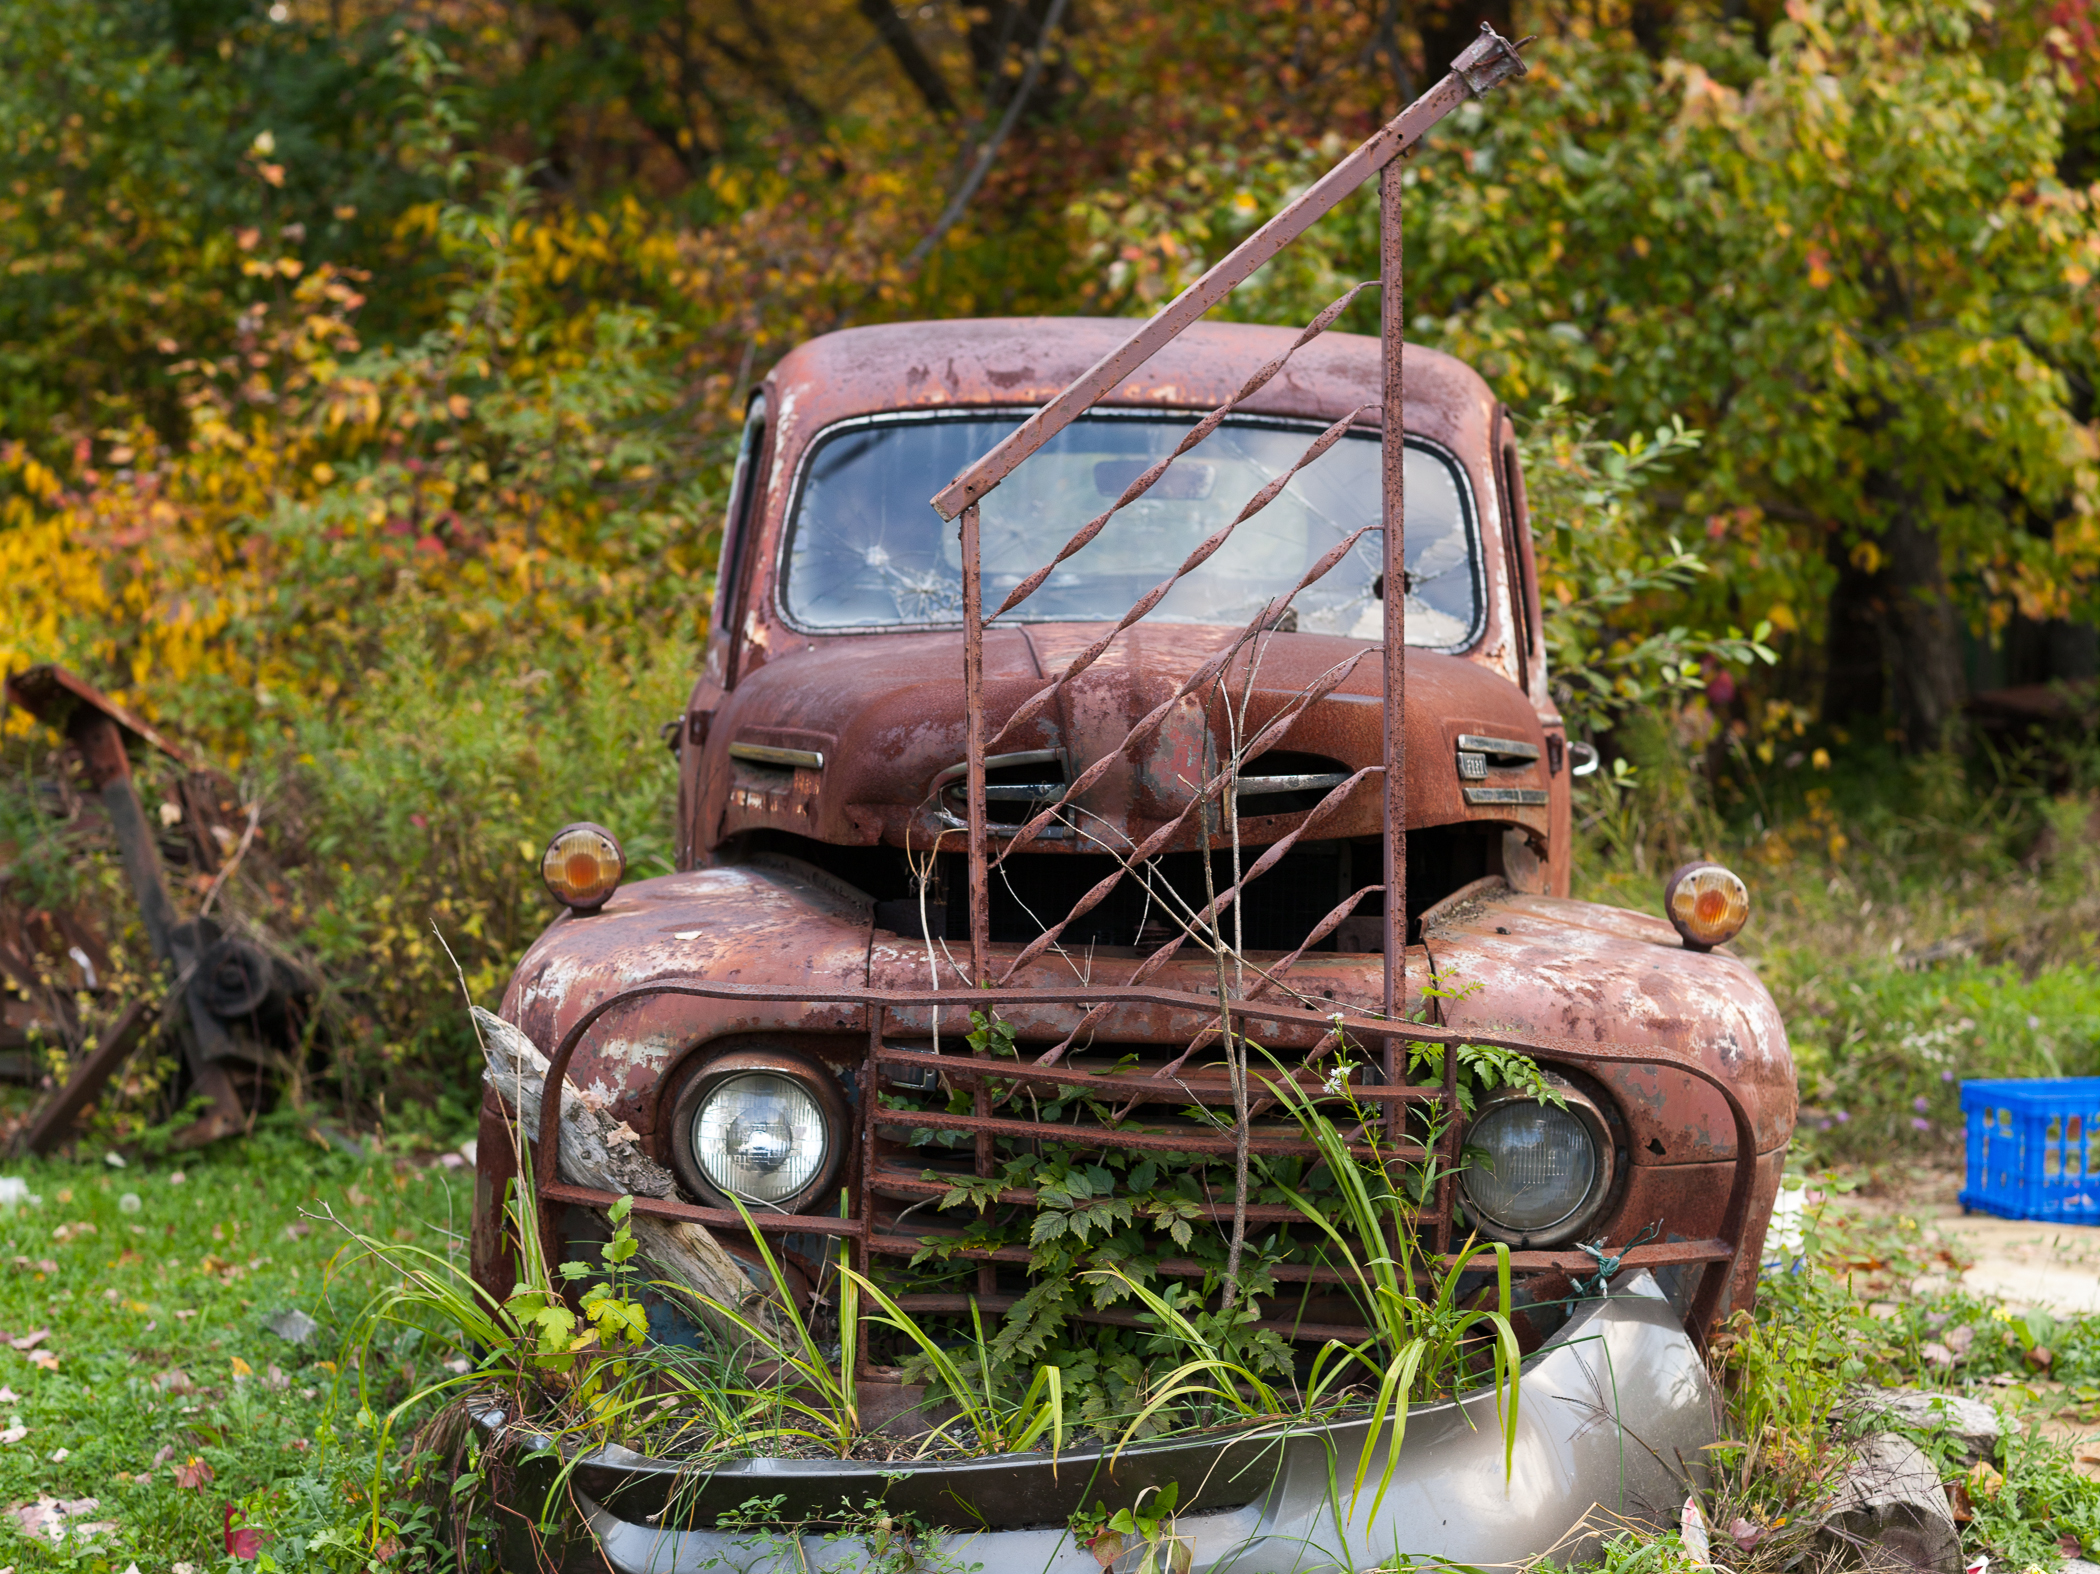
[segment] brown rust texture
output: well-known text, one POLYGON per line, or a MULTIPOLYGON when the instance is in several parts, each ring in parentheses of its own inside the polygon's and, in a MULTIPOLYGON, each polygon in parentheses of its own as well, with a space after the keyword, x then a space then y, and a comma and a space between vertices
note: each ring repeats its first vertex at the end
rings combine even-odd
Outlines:
MULTIPOLYGON (((839 998, 859 990, 957 989, 970 981, 970 947, 934 948, 876 925, 871 904, 837 879, 776 853, 752 855, 754 832, 840 847, 964 848, 934 795, 967 753, 963 631, 807 636, 787 624, 774 591, 797 472, 817 435, 837 421, 888 411, 1039 407, 1125 336, 1127 322, 1016 320, 850 329, 795 349, 765 382, 770 419, 755 467, 748 527, 680 733, 680 873, 623 888, 597 917, 556 921, 521 963, 503 1011, 549 1049, 600 1004, 632 987, 672 976, 767 988, 791 996, 774 1002, 659 996, 619 1003, 576 1042, 569 1080, 611 1106, 662 1153, 668 1107, 687 1071, 716 1050, 763 1040, 843 1066, 863 1064, 868 1015, 839 998), (823 756, 823 766, 769 767, 728 756, 738 742, 823 756)), ((1508 417, 1476 374, 1452 358, 1409 345, 1404 352, 1408 431, 1448 450, 1467 474, 1486 578, 1484 632, 1463 652, 1404 651, 1406 816, 1410 829, 1481 821, 1500 828, 1499 873, 1440 903, 1405 956, 1403 1006, 1463 1032, 1564 1046, 1618 1106, 1627 1147, 1624 1188, 1593 1233, 1617 1246, 1657 1222, 1670 1251, 1697 1257, 1724 1231, 1739 1157, 1756 1169, 1731 1295, 1746 1295, 1795 1107, 1787 1041, 1767 994, 1736 960, 1688 953, 1660 919, 1568 901, 1570 790, 1561 720, 1549 696, 1525 501, 1508 417), (1495 761, 1495 785, 1544 790, 1544 804, 1469 805, 1456 769, 1462 734, 1519 740, 1542 757, 1495 761), (1684 1054, 1742 1098, 1751 1139, 1741 1155, 1727 1098, 1669 1060, 1684 1054)), ((1216 691, 1172 697, 1237 637, 1231 629, 1139 622, 1053 692, 1051 683, 1101 642, 1104 624, 991 625, 982 635, 982 733, 1000 752, 1055 751, 1071 771, 1108 761, 1074 803, 1139 842, 1184 819, 1163 851, 1199 845, 1191 794, 1217 767, 1226 716, 1216 691), (1135 724, 1164 706, 1164 719, 1125 748, 1135 724), (999 736, 1032 697, 1040 712, 999 736)), ((1376 643, 1283 631, 1266 637, 1257 677, 1244 654, 1226 663, 1224 691, 1245 698, 1250 729, 1300 708, 1270 745, 1362 774, 1318 836, 1364 838, 1385 831, 1386 679, 1376 643), (1308 705, 1307 687, 1355 657, 1346 679, 1308 705)), ((1198 948, 1148 969, 1137 951, 1095 945, 1036 955, 1005 981, 1017 988, 1114 988, 1142 979, 1182 999, 1107 1005, 1072 1054, 1125 1046, 1201 1047, 1217 1016, 1189 999, 1217 989, 1216 961, 1198 948)), ((1189 329, 1111 391, 1104 404, 1195 411, 1217 407, 1294 340, 1290 331, 1205 322, 1189 329)), ((1256 414, 1379 425, 1384 390, 1378 340, 1330 333, 1309 342, 1241 408, 1256 414)), ((1384 992, 1375 918, 1349 918, 1336 933, 1353 950, 1305 953, 1265 998, 1375 1012, 1384 992)), ((896 1003, 881 1031, 962 1045, 968 1006, 896 1003)), ((1076 1007, 1019 1001, 1003 1011, 1024 1043, 1042 1046, 1071 1033, 1076 1007)), ((1307 824, 1305 810, 1239 818, 1243 846, 1273 845, 1307 824)), ((1315 1049, 1322 1024, 1282 1024, 1264 1042, 1286 1057, 1315 1049)), ((987 976, 1003 978, 1022 948, 984 945, 987 976)), ((873 1189, 895 1205, 919 1183, 893 1174, 873 1189)), ((987 853, 995 863, 1013 833, 992 826, 987 853)), ((1069 839, 1041 838, 1030 852, 1077 850, 1069 839)))
MULTIPOLYGON (((1038 407, 1121 340, 1130 326, 1119 320, 1013 319, 872 327, 829 335, 794 350, 766 381, 770 424, 739 584, 727 593, 688 712, 707 716, 708 744, 682 755, 680 842, 697 853, 736 833, 771 827, 834 842, 928 846, 937 827, 926 799, 932 776, 964 759, 962 632, 803 636, 784 621, 774 591, 797 467, 816 435, 837 421, 892 410, 1038 407), (728 760, 728 742, 768 742, 781 730, 834 741, 813 800, 785 777, 728 760)), ((1549 834, 1566 820, 1567 775, 1539 772, 1549 805, 1481 811, 1464 805, 1453 777, 1448 729, 1416 722, 1422 711, 1538 742, 1559 723, 1540 683, 1527 698, 1517 679, 1544 671, 1535 623, 1525 645, 1524 595, 1499 544, 1509 526, 1509 482, 1493 451, 1501 410, 1478 375, 1451 356, 1409 345, 1405 360, 1410 432, 1445 447, 1466 471, 1484 548, 1486 629, 1461 657, 1408 651, 1405 670, 1421 701, 1408 707, 1410 825, 1494 818, 1521 824, 1544 850, 1549 888, 1566 889, 1566 840, 1549 834)), ((1081 763, 1115 748, 1132 722, 1231 637, 1228 630, 1137 624, 1039 718, 1000 749, 1061 748, 1081 763)), ((1108 407, 1212 408, 1232 395, 1251 371, 1291 345, 1291 330, 1206 322, 1190 329, 1101 401, 1108 407)), ((1357 410, 1364 427, 1378 427, 1382 379, 1378 340, 1329 332, 1297 351, 1284 371, 1245 403, 1246 412, 1332 421, 1357 410)), ((1100 625, 993 627, 984 636, 986 714, 990 734, 1103 632, 1100 625)), ((1301 718, 1278 748, 1340 757, 1353 767, 1381 763, 1382 683, 1375 662, 1301 718)), ((1155 788, 1188 781, 1195 706, 1129 765, 1139 796, 1120 772, 1101 782, 1087 808, 1105 804, 1139 836, 1171 812, 1155 788)), ((1367 642, 1285 634, 1268 642, 1256 704, 1274 706, 1349 649, 1376 649, 1367 642)), ((1351 810, 1365 824, 1336 827, 1330 835, 1375 834, 1383 823, 1375 787, 1351 810)))

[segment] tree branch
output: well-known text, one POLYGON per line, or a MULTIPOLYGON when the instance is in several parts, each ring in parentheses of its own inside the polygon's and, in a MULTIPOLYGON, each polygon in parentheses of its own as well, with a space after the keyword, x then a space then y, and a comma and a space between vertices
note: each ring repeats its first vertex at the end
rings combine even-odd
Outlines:
POLYGON ((938 117, 946 119, 958 114, 958 107, 939 71, 921 47, 905 18, 899 14, 890 0, 857 0, 861 13, 871 23, 901 69, 917 90, 929 109, 938 117))
POLYGON ((1048 45, 1066 10, 1067 0, 1053 0, 1019 85, 991 137, 983 144, 972 167, 929 232, 914 247, 902 266, 907 273, 916 269, 958 221, 983 182, 1002 145, 1018 121, 1037 84, 1048 45))

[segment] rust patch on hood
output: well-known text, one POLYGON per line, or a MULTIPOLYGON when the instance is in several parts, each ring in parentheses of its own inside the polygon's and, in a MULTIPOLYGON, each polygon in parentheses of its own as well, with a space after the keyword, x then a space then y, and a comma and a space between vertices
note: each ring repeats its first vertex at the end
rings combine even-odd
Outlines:
MULTIPOLYGON (((1441 1002, 1443 1019, 1449 1026, 1517 1037, 1538 1034, 1638 1049, 1652 1044, 1689 1052, 1734 1083, 1751 1111, 1760 1153, 1784 1146, 1793 1128, 1796 1103, 1794 1071, 1784 1025, 1767 992, 1750 968, 1729 954, 1689 952, 1663 919, 1599 904, 1507 892, 1464 902, 1427 922, 1424 939, 1442 987, 1462 992, 1441 1002)), ((1628 1121, 1635 1165, 1687 1164, 1734 1156, 1733 1122, 1719 1094, 1688 1076, 1655 1066, 1591 1070, 1616 1096, 1628 1121)))
MULTIPOLYGON (((838 889, 788 871, 750 867, 718 867, 641 881, 622 887, 600 913, 583 919, 565 915, 549 926, 525 955, 507 990, 499 1013, 547 1048, 598 1002, 637 983, 678 975, 808 989, 813 996, 865 987, 872 914, 838 889)), ((739 1031, 847 1031, 857 1023, 853 1008, 820 1003, 763 1005, 665 997, 614 1009, 580 1046, 569 1071, 572 1084, 645 1132, 653 1123, 660 1078, 679 1051, 696 1042, 739 1031)))

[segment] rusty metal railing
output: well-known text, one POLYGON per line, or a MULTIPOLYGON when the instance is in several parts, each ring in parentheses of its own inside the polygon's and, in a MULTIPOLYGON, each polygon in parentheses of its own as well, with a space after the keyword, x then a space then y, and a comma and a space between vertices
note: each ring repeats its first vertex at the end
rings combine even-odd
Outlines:
MULTIPOLYGON (((1236 878, 1137 969, 1130 983, 1144 984, 1206 923, 1219 956, 1225 947, 1224 915, 1243 889, 1329 819, 1372 774, 1379 774, 1384 805, 1383 882, 1354 892, 1322 922, 1330 933, 1362 902, 1377 894, 1384 914, 1382 1060, 1387 1085, 1403 1082, 1405 1040, 1390 1029, 1403 1019, 1407 924, 1405 705, 1405 427, 1402 184, 1396 162, 1451 110, 1526 69, 1516 47, 1484 25, 1442 80, 1340 162, 931 500, 936 512, 960 526, 966 707, 967 876, 971 972, 980 989, 992 985, 989 882, 992 865, 1019 854, 1124 754, 1143 742, 1182 700, 1219 685, 1240 653, 1276 626, 1296 596, 1330 572, 1369 530, 1359 530, 1324 555, 1295 585, 1265 605, 1226 646, 1018 830, 993 859, 986 810, 986 756, 1042 713, 1127 630, 1153 610, 1176 583, 1219 551, 1238 528, 1279 496, 1291 478, 1339 441, 1367 410, 1355 409, 1322 432, 1289 470, 1258 490, 1234 520, 1201 542, 1178 568, 992 732, 986 717, 983 644, 985 625, 1014 610, 1194 448, 1281 371, 1296 351, 1329 329, 1370 282, 1356 285, 1319 313, 1284 353, 1257 370, 1236 393, 1193 426, 1173 453, 1131 481, 1109 509, 1083 525, 1047 563, 1021 580, 988 618, 983 610, 980 511, 984 501, 1013 471, 1373 176, 1379 178, 1383 586, 1383 767, 1359 772, 1328 791, 1309 815, 1236 878)), ((1191 815, 1200 821, 1202 858, 1212 856, 1215 802, 1231 816, 1237 767, 1280 736, 1292 718, 1344 681, 1371 650, 1331 667, 1192 792, 1187 807, 1118 859, 1122 864, 1008 962, 995 981, 1004 986, 1133 871, 1185 836, 1191 815)), ((1437 1192, 1426 1221, 1438 1252, 1450 1249, 1453 1180, 1462 1132, 1455 1054, 1444 1057, 1437 1192)), ((1112 1008, 1095 1004, 1042 1060, 1053 1064, 1112 1008)), ((1222 965, 1218 993, 1228 993, 1222 965)))
MULTIPOLYGON (((757 989, 693 979, 666 979, 613 994, 573 1023, 553 1056, 548 1083, 558 1091, 578 1042, 610 1010, 654 995, 832 1004, 858 1014, 867 1045, 860 1070, 859 1144, 848 1216, 762 1215, 761 1231, 848 1239, 860 1268, 925 1249, 882 1202, 935 1197, 945 1188, 883 1152, 885 1125, 949 1132, 972 1146, 976 1177, 993 1180, 999 1144, 1043 1138, 1043 1127, 1000 1113, 993 1090, 1037 1085, 1132 1109, 1173 1089, 1196 1106, 1233 1101, 1235 1121, 1163 1132, 1117 1120, 1057 1130, 1057 1140, 1090 1149, 1148 1149, 1209 1158, 1314 1151, 1302 1134, 1252 1133, 1243 1049, 1234 1069, 1232 1047, 1254 1023, 1301 1055, 1301 1086, 1322 1081, 1311 1062, 1351 1040, 1380 1045, 1382 1078, 1350 1093, 1395 1112, 1387 1154, 1433 1165, 1437 1189, 1420 1222, 1430 1260, 1451 1263, 1453 1184, 1463 1131, 1457 1084, 1459 1046, 1496 1046, 1575 1066, 1634 1063, 1671 1067, 1717 1090, 1736 1123, 1737 1158, 1719 1238, 1635 1246, 1618 1257, 1623 1268, 1705 1264, 1688 1321, 1703 1337, 1731 1283, 1755 1180, 1755 1132, 1735 1089, 1689 1054, 1542 1038, 1503 1039, 1405 1020, 1406 892, 1404 330, 1400 158, 1451 110, 1525 70, 1515 47, 1485 26, 1448 74, 941 491, 932 506, 960 530, 966 737, 963 829, 968 892, 969 988, 826 993, 757 989), (1366 405, 1337 420, 1063 670, 996 721, 986 711, 984 630, 1016 610, 1260 390, 1370 287, 1381 291, 1381 525, 1359 528, 1269 601, 1106 754, 1075 769, 1064 790, 1017 826, 989 822, 986 758, 1024 730, 1306 468, 1373 413, 1366 405), (1351 287, 1115 499, 985 613, 980 508, 1003 480, 1374 175, 1380 179, 1381 277, 1351 287), (1045 835, 1118 760, 1146 743, 1180 703, 1222 692, 1236 661, 1276 628, 1296 598, 1335 568, 1370 530, 1383 528, 1383 640, 1337 663, 1266 719, 1213 770, 1209 749, 1185 808, 1116 856, 1119 866, 1016 950, 994 954, 990 906, 991 872, 1045 835), (1022 973, 1070 927, 1161 853, 1193 845, 1206 861, 1220 848, 1216 825, 1232 817, 1236 771, 1374 655, 1383 667, 1383 760, 1330 787, 1296 825, 1180 918, 1180 932, 1139 961, 1123 984, 1023 987, 1022 973), (1375 777, 1383 800, 1383 878, 1350 893, 1281 961, 1266 961, 1239 997, 1229 988, 1224 918, 1247 887, 1323 826, 1375 777), (1378 1013, 1269 999, 1294 964, 1374 896, 1383 910, 1383 989, 1378 1013), (893 1029, 975 1010, 997 1014, 1057 1012, 1062 1036, 1028 1060, 924 1052, 888 1041, 893 1029), (1187 1048, 1142 1078, 1085 1070, 1070 1055, 1113 1012, 1158 1017, 1187 1048), (895 1073, 928 1074, 972 1095, 970 1112, 881 1112, 882 1093, 895 1073), (1153 982, 1190 939, 1220 959, 1215 996, 1153 982), (1410 1044, 1442 1047, 1442 1079, 1424 1087, 1407 1082, 1410 1044), (1202 1047, 1224 1040, 1232 1087, 1184 1068, 1202 1047)), ((952 1254, 978 1263, 975 1295, 907 1294, 905 1308, 929 1312, 1003 1309, 997 1267, 1031 1260, 1025 1247, 960 1244, 952 1254)), ((536 1151, 544 1230, 557 1234, 561 1206, 609 1207, 611 1195, 554 1181, 559 1096, 544 1101, 536 1151)), ((637 1212, 737 1230, 738 1213, 671 1200, 636 1198, 637 1212)), ((1584 1252, 1523 1250, 1511 1259, 1523 1271, 1572 1277, 1595 1266, 1584 1252)), ((1230 1205, 1207 1204, 1212 1219, 1283 1224, 1294 1210, 1250 1204, 1243 1187, 1230 1205)), ((1360 1327, 1295 1319, 1263 1322, 1298 1337, 1362 1337, 1360 1327)), ((1282 1282, 1339 1285, 1335 1271, 1308 1261, 1272 1267, 1282 1282)), ((1167 1275, 1204 1276, 1215 1267, 1171 1258, 1155 1265, 1167 1275)), ((1001 1193, 998 1202, 1026 1208, 1035 1198, 1024 1188, 1001 1193)), ((1115 1311, 1078 1316, 1129 1322, 1115 1311)))
MULTIPOLYGON (((1028 1081, 1098 1093, 1107 1104, 1130 1096, 1131 1079, 987 1056, 928 1055, 887 1042, 892 1029, 923 1032, 930 1013, 1027 1012, 1108 1004, 1165 1011, 1186 1027, 1217 1019, 1221 1004, 1210 996, 1156 988, 1076 985, 1062 988, 833 991, 822 993, 731 984, 697 978, 665 978, 618 991, 593 1005, 570 1026, 552 1055, 534 1148, 534 1173, 557 1177, 559 1112, 567 1069, 582 1040, 609 1014, 655 997, 676 996, 757 1005, 788 1002, 832 1005, 860 1016, 866 1045, 858 1076, 860 1143, 847 1183, 855 1206, 841 1215, 754 1214, 748 1222, 768 1235, 810 1235, 849 1240, 859 1272, 870 1272, 876 1259, 918 1256, 927 1243, 892 1227, 880 1210, 878 1193, 886 1181, 878 1155, 879 1105, 887 1066, 934 1070, 952 1084, 1028 1081)), ((1448 1065, 1461 1045, 1501 1048, 1576 1067, 1643 1065, 1677 1071, 1717 1091, 1734 1127, 1735 1162, 1718 1236, 1639 1245, 1617 1252, 1620 1270, 1704 1265, 1685 1323, 1702 1340, 1714 1326, 1735 1275, 1757 1177, 1755 1121, 1734 1086, 1692 1052, 1537 1035, 1521 1038, 1482 1035, 1427 1023, 1406 1025, 1405 1039, 1442 1047, 1448 1065)), ((1348 1010, 1323 1013, 1292 1005, 1228 1001, 1224 1008, 1238 1023, 1276 1028, 1272 1042, 1296 1034, 1300 1043, 1339 1034, 1368 1039, 1392 1032, 1388 1021, 1348 1010)), ((970 1298, 988 1312, 1011 1302, 988 1280, 1000 1263, 1026 1264, 1026 1248, 963 1248, 956 1255, 981 1262, 980 1280, 974 1297, 903 1296, 900 1304, 912 1311, 964 1310, 970 1298)), ((611 1192, 542 1178, 538 1185, 541 1234, 551 1261, 561 1260, 561 1209, 572 1205, 603 1211, 619 1199, 611 1192)), ((1046 1128, 979 1109, 963 1116, 899 1111, 897 1124, 936 1126, 988 1141, 1006 1132, 1040 1140, 1046 1128)), ((668 1199, 635 1197, 634 1212, 739 1232, 747 1220, 735 1211, 668 1199)), ((1572 1276, 1594 1272, 1595 1261, 1581 1250, 1513 1250, 1510 1263, 1518 1273, 1572 1276)), ((1443 1089, 1390 1082, 1349 1089, 1361 1101, 1402 1107, 1441 1100, 1443 1089)), ((1221 1136, 1184 1132, 1162 1140, 1139 1134, 1134 1143, 1176 1153, 1220 1156, 1231 1149, 1221 1136)), ((1270 1317, 1257 1325, 1300 1338, 1363 1337, 1361 1328, 1270 1317)), ((1062 1141, 1103 1148, 1133 1145, 1133 1134, 1091 1125, 1055 1129, 1062 1141)), ((1317 1264, 1283 1263, 1272 1268, 1279 1282, 1344 1286, 1341 1274, 1317 1264)), ((1216 1265, 1168 1258, 1153 1265, 1164 1275, 1199 1278, 1216 1265)), ((1309 1140, 1279 1137, 1265 1140, 1264 1151, 1313 1155, 1309 1140)), ((1387 1144, 1388 1156, 1425 1158, 1421 1145, 1387 1144)), ((1126 1320, 1081 1311, 1078 1320, 1126 1320)), ((1276 1223, 1298 1217, 1277 1209, 1276 1223)))

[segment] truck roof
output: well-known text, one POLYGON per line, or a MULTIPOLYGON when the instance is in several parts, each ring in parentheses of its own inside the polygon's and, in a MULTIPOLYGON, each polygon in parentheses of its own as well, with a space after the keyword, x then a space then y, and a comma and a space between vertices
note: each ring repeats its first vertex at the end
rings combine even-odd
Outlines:
MULTIPOLYGON (((1126 338, 1137 324, 1129 318, 1018 317, 904 322, 846 329, 802 343, 779 363, 769 378, 779 401, 776 417, 783 427, 806 431, 847 417, 907 409, 994 405, 1040 406, 1126 338)), ((1245 323, 1203 322, 1188 329, 1100 402, 1109 405, 1208 409, 1224 402, 1264 363, 1289 351, 1298 330, 1245 323)), ((1381 366, 1379 341, 1370 336, 1329 331, 1296 351, 1283 371, 1240 407, 1248 413, 1335 419, 1359 409, 1364 425, 1380 424, 1381 366)), ((1408 344, 1404 360, 1411 430, 1466 452, 1468 438, 1484 447, 1496 401, 1484 380, 1467 364, 1434 349, 1408 344)))

